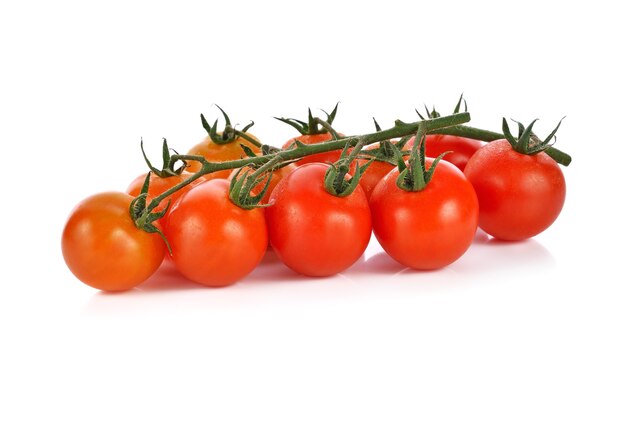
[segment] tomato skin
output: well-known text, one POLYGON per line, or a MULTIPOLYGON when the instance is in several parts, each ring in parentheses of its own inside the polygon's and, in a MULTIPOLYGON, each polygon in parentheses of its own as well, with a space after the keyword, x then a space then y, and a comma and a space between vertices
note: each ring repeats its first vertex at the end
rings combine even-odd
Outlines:
POLYGON ((195 282, 212 287, 221 287, 233 284, 247 275, 258 265, 265 253, 268 242, 267 230, 263 212, 260 208, 245 210, 234 204, 229 197, 229 181, 222 179, 215 179, 200 184, 184 194, 174 205, 166 222, 165 233, 172 248, 172 259, 178 271, 187 278, 195 282))
POLYGON ((518 241, 533 237, 546 229, 556 220, 564 204, 566 191, 565 179, 561 170, 556 162, 543 152, 535 155, 526 155, 516 152, 506 140, 502 139, 485 144, 469 161, 464 172, 476 191, 480 205, 479 226, 487 233, 501 240, 518 241))
MULTIPOLYGON (((323 163, 336 162, 339 158, 341 154, 341 149, 314 154, 304 157, 295 163, 296 166, 300 166, 311 163, 323 163)), ((320 134, 306 135, 301 135, 291 139, 283 145, 282 149, 287 149, 297 141, 307 145, 320 143, 332 140, 334 136, 330 133, 318 133, 320 134)), ((339 137, 343 136, 342 134, 338 133, 339 137)))
MULTIPOLYGON (((272 176, 270 180, 268 188, 264 196, 261 200, 260 204, 267 204, 272 192, 281 180, 298 167, 292 163, 288 165, 273 171, 272 176)), ((252 191, 253 195, 260 194, 264 187, 267 180, 263 180, 263 181, 253 188, 252 191)), ((238 176, 243 176, 244 174, 249 173, 252 169, 249 167, 245 167, 238 176)), ((236 171, 232 171, 234 172, 228 177, 229 181, 236 175, 236 171)))
POLYGON ((328 165, 320 163, 312 163, 300 167, 285 177, 274 190, 270 198, 270 206, 265 210, 268 227, 270 242, 279 259, 293 270, 303 275, 320 277, 333 275, 346 269, 356 262, 366 249, 371 236, 371 218, 367 199, 361 187, 357 186, 353 193, 345 197, 337 197, 327 192, 324 187, 324 178, 328 165))
MULTIPOLYGON (((210 162, 221 162, 241 159, 245 154, 240 144, 242 144, 250 148, 256 154, 260 154, 260 148, 241 137, 238 137, 229 143, 223 144, 214 143, 208 135, 204 140, 192 147, 187 153, 191 155, 199 155, 204 157, 210 162)), ((225 179, 230 175, 233 170, 223 170, 208 174, 204 178, 208 180, 212 179, 221 178, 225 179)), ((198 172, 202 165, 196 161, 188 161, 187 171, 192 172, 198 172)), ((256 137, 249 133, 245 133, 250 137, 258 141, 256 137)), ((218 132, 218 135, 222 135, 222 132, 218 132)))
POLYGON ((159 267, 166 251, 165 243, 158 234, 151 234, 137 228, 130 216, 129 209, 133 197, 122 192, 107 192, 91 196, 79 203, 69 216, 62 235, 62 251, 67 266, 77 278, 89 286, 105 291, 124 291, 135 287, 150 277, 159 267))
MULTIPOLYGON (((440 161, 435 170, 431 180, 424 190, 417 192, 407 192, 395 185, 399 174, 397 167, 384 177, 374 190, 370 199, 374 234, 385 251, 398 262, 411 268, 423 270, 439 269, 459 259, 471 245, 477 228, 478 218, 478 200, 470 183, 456 167, 444 161, 440 161)), ((432 164, 433 159, 427 157, 426 164, 427 169, 432 164)))
MULTIPOLYGON (((149 200, 163 193, 169 189, 189 178, 194 174, 186 172, 181 173, 183 174, 162 178, 152 172, 150 176, 150 183, 148 191, 148 198, 149 200)), ((200 183, 200 179, 184 187, 164 200, 155 208, 155 212, 159 212, 165 208, 170 201, 170 207, 174 204, 179 197, 194 186, 200 183)), ((146 174, 142 174, 132 181, 127 188, 126 192, 133 197, 139 196, 145 180, 146 174)))
MULTIPOLYGON (((446 152, 450 152, 442 158, 451 163, 463 171, 468 161, 475 152, 483 146, 482 142, 477 140, 458 136, 435 134, 435 135, 426 135, 425 156, 435 158, 446 152)), ((404 149, 409 151, 412 147, 415 139, 413 136, 405 145, 404 149)))

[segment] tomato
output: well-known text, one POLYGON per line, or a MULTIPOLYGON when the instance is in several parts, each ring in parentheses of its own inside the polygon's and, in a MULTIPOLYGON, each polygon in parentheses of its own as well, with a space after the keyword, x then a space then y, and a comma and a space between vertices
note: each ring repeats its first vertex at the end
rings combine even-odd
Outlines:
MULTIPOLYGON (((270 180, 268 188, 264 196, 261 200, 260 204, 268 204, 270 196, 272 192, 276 186, 284 177, 297 168, 294 164, 289 164, 272 172, 272 176, 270 180)), ((265 186, 266 179, 265 179, 252 189, 253 196, 254 195, 260 194, 265 186)), ((251 171, 251 167, 245 167, 239 175, 242 176, 247 173, 251 171)), ((237 172, 233 171, 228 179, 230 180, 234 177, 237 172)))
POLYGON ((275 188, 270 198, 270 206, 265 209, 270 242, 280 260, 294 271, 307 276, 329 276, 340 272, 348 268, 357 261, 367 247, 371 234, 371 218, 367 199, 361 187, 357 186, 353 193, 344 197, 337 197, 327 192, 324 186, 324 177, 329 165, 320 163, 314 163, 301 166, 286 176, 275 188))
POLYGON ((207 286, 216 287, 231 285, 248 274, 259 264, 265 253, 268 242, 267 230, 263 212, 260 208, 245 210, 234 204, 229 197, 229 181, 222 179, 216 179, 204 182, 185 193, 174 205, 166 222, 165 234, 169 241, 172 249, 172 259, 178 271, 188 279, 207 286))
MULTIPOLYGON (((161 194, 187 179, 194 174, 190 173, 184 172, 182 174, 163 178, 153 173, 150 176, 150 182, 148 192, 148 198, 151 199, 161 194)), ((179 190, 164 200, 155 208, 155 213, 165 209, 169 201, 171 206, 183 194, 195 185, 199 184, 200 180, 197 180, 179 190)), ((146 174, 142 174, 130 183, 126 191, 130 195, 134 197, 139 196, 145 180, 146 174)))
MULTIPOLYGON (((425 155, 434 159, 445 152, 450 152, 442 158, 451 163, 463 171, 467 162, 471 157, 483 144, 482 142, 477 140, 458 136, 437 134, 426 136, 425 155)), ((414 141, 414 136, 405 145, 403 149, 408 150, 412 148, 414 141)))
MULTIPOLYGON (((296 140, 307 145, 320 143, 333 140, 333 135, 327 132, 325 133, 311 134, 301 135, 291 139, 283 145, 282 149, 288 149, 294 144, 296 140)), ((315 162, 322 163, 336 162, 340 156, 342 151, 340 150, 336 150, 309 155, 296 162, 295 165, 299 166, 315 162)), ((338 133, 341 138, 343 135, 338 133)))
POLYGON ((476 190, 480 206, 479 226, 487 233, 501 240, 522 240, 535 236, 550 226, 557 218, 564 204, 566 191, 565 179, 559 165, 543 152, 533 155, 527 155, 515 152, 507 140, 503 139, 487 143, 470 159, 465 169, 465 174, 476 190))
MULTIPOLYGON (((222 144, 214 143, 208 135, 203 141, 194 146, 189 150, 188 154, 193 155, 199 155, 204 157, 211 162, 221 162, 241 159, 245 154, 240 144, 246 146, 256 154, 260 154, 260 148, 242 137, 238 137, 228 143, 222 144)), ((222 170, 205 175, 204 179, 227 178, 233 170, 222 170)), ((200 163, 189 160, 187 170, 191 172, 197 172, 201 167, 200 163)), ((255 140, 259 140, 250 133, 245 133, 255 140)), ((219 131, 217 135, 221 136, 223 134, 219 131)))
POLYGON ((71 213, 62 234, 62 250, 65 261, 72 273, 80 280, 91 287, 106 291, 121 291, 133 288, 149 278, 161 264, 166 250, 165 243, 158 234, 151 234, 137 228, 129 213, 129 208, 133 197, 122 192, 108 192, 94 195, 82 201, 71 213))
MULTIPOLYGON (((374 234, 385 251, 399 263, 412 268, 425 270, 441 268, 453 262, 462 256, 472 243, 477 228, 478 216, 478 201, 472 186, 459 169, 444 161, 440 161, 435 169, 431 180, 423 190, 414 192, 402 190, 395 184, 399 174, 397 167, 382 179, 374 190, 370 198, 374 234)), ((426 158, 426 168, 430 168, 434 159, 426 158)))

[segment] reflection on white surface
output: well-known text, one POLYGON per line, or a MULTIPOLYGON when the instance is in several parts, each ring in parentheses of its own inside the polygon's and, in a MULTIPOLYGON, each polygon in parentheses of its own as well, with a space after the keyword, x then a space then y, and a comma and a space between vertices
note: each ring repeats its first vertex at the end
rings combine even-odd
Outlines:
POLYGON ((83 309, 83 313, 89 315, 128 314, 150 311, 158 312, 165 308, 176 313, 200 310, 211 311, 235 309, 241 306, 248 308, 263 308, 274 305, 308 305, 331 302, 339 302, 355 295, 371 295, 375 297, 406 296, 477 287, 486 282, 501 283, 524 278, 529 274, 546 271, 556 266, 555 260, 549 251, 536 240, 531 239, 523 242, 502 242, 491 238, 479 230, 473 244, 465 255, 448 267, 432 271, 417 271, 404 267, 386 254, 374 238, 362 257, 348 270, 332 277, 314 278, 299 275, 283 265, 273 251, 268 251, 261 264, 246 278, 234 285, 223 288, 208 288, 190 281, 178 274, 171 262, 165 262, 155 275, 135 290, 116 294, 95 292, 83 309))

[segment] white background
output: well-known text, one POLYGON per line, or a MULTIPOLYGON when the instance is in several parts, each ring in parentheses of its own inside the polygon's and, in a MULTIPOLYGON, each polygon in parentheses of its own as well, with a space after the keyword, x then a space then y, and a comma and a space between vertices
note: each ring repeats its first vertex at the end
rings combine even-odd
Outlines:
POLYGON ((626 378, 623 187, 624 111, 623 21, 611 1, 588 4, 525 1, 509 7, 503 2, 352 3, 326 2, 206 2, 202 4, 146 2, 23 2, 0 5, 0 137, 3 153, 0 319, 0 419, 124 420, 128 419, 305 420, 387 419, 464 420, 626 420, 626 378), (526 122, 540 117, 536 132, 544 136, 566 114, 557 145, 574 156, 572 165, 564 169, 569 193, 561 216, 549 230, 526 243, 498 244, 481 235, 465 256, 444 270, 422 273, 404 270, 371 245, 362 261, 341 275, 325 280, 300 279, 270 256, 250 277, 229 289, 203 289, 165 272, 131 293, 101 294, 77 281, 64 266, 59 238, 67 215, 78 201, 98 191, 122 189, 144 169, 138 143, 142 136, 150 154, 158 159, 162 136, 182 152, 204 137, 198 114, 218 118, 217 102, 239 123, 257 122, 252 131, 268 144, 280 145, 295 132, 271 116, 305 117, 307 107, 330 109, 341 100, 335 127, 346 134, 372 131, 371 116, 387 127, 397 118, 415 119, 413 108, 435 103, 441 111, 451 111, 461 91, 468 100, 474 126, 498 131, 503 115, 526 122))

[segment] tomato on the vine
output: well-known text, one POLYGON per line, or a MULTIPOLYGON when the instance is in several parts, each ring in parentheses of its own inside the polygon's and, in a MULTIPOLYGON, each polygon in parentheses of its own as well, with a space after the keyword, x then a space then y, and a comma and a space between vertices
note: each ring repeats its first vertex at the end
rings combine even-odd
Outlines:
POLYGON ((507 140, 503 139, 488 143, 472 156, 465 169, 465 174, 474 187, 480 204, 479 226, 487 233, 499 239, 512 241, 530 238, 542 232, 556 220, 564 204, 566 191, 565 179, 559 165, 544 152, 528 155, 515 151, 507 140))
MULTIPOLYGON (((399 171, 396 167, 378 183, 370 198, 374 234, 385 251, 398 262, 411 268, 424 270, 441 268, 453 262, 462 256, 472 243, 478 223, 478 202, 472 186, 458 169, 448 162, 440 161, 436 167, 430 181, 422 191, 406 191, 397 186, 399 171)), ((427 171, 435 160, 428 157, 425 161, 427 171)))
POLYGON ((329 276, 343 271, 356 262, 366 249, 371 235, 371 218, 367 199, 360 185, 349 195, 342 197, 335 196, 326 190, 324 184, 325 174, 330 165, 319 163, 312 163, 299 167, 284 178, 273 191, 266 212, 270 243, 281 261, 293 270, 306 276, 329 276))
POLYGON ((62 234, 62 251, 66 264, 76 277, 89 286, 105 291, 121 291, 133 288, 145 281, 155 272, 162 262, 166 248, 163 240, 157 233, 148 233, 136 227, 129 210, 133 197, 122 192, 108 192, 94 195, 80 202, 70 215, 62 234))
POLYGON ((241 279, 252 271, 262 259, 266 251, 268 242, 267 230, 264 215, 261 208, 246 210, 233 203, 229 197, 229 181, 222 179, 215 179, 204 182, 185 193, 173 206, 166 222, 165 234, 169 241, 172 249, 172 259, 178 271, 188 279, 207 286, 218 287, 230 285, 241 279))
MULTIPOLYGON (((463 171, 468 161, 475 152, 484 144, 478 140, 452 135, 433 134, 426 135, 425 146, 425 156, 435 158, 446 152, 448 152, 442 159, 451 163, 463 171)), ((410 150, 413 145, 415 137, 412 137, 404 146, 404 150, 410 150)))

